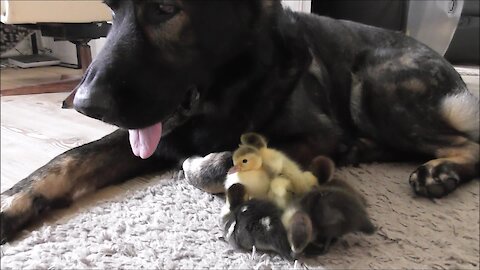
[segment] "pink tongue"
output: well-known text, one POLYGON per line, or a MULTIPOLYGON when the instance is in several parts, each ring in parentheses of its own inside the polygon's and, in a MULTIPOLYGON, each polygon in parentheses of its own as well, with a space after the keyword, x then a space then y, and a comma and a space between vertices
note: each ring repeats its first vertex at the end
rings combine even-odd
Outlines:
POLYGON ((146 159, 150 157, 155 151, 157 147, 161 137, 162 133, 162 123, 158 123, 151 126, 141 129, 129 130, 129 138, 131 147, 133 152, 135 156, 141 157, 142 159, 146 159))

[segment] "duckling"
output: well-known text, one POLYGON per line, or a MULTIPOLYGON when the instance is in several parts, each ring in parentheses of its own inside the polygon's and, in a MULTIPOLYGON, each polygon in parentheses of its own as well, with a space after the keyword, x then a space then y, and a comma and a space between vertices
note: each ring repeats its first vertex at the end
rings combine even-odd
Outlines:
POLYGON ((232 210, 231 200, 239 201, 246 200, 253 198, 267 198, 270 187, 270 182, 271 178, 267 171, 263 167, 263 160, 258 151, 258 150, 250 146, 242 145, 233 153, 232 157, 234 166, 230 169, 225 182, 226 198, 226 203, 222 209, 221 214, 224 217, 228 212, 232 210), (237 193, 240 184, 244 187, 245 192, 237 193))
POLYGON ((312 172, 308 171, 302 171, 299 165, 282 152, 272 148, 268 148, 266 138, 259 134, 255 133, 246 133, 241 136, 240 140, 242 144, 240 145, 246 145, 258 149, 258 151, 263 160, 263 165, 265 170, 269 171, 271 175, 283 177, 290 180, 291 182, 292 191, 297 194, 302 194, 309 191, 313 187, 318 185, 318 180, 312 172))
POLYGON ((308 169, 317 177, 321 186, 326 184, 326 186, 332 187, 336 187, 344 190, 354 196, 359 200, 366 206, 368 201, 364 198, 361 194, 345 181, 334 177, 335 169, 336 169, 335 164, 331 159, 325 156, 318 156, 313 159, 308 169))
MULTIPOLYGON (((303 181, 295 181, 282 175, 279 169, 276 173, 272 166, 264 165, 273 162, 270 164, 277 164, 279 160, 284 164, 295 164, 289 161, 285 162, 288 158, 278 151, 270 149, 264 147, 260 149, 254 148, 260 144, 252 145, 241 144, 237 150, 233 154, 233 159, 234 169, 231 171, 236 173, 228 175, 225 187, 228 193, 228 188, 234 183, 240 183, 246 186, 247 192, 249 198, 267 198, 275 202, 278 207, 285 208, 297 193, 303 193, 307 191, 308 186, 302 186, 305 188, 301 189, 295 187, 295 182, 299 183, 303 181), (261 154, 261 150, 267 150, 266 155, 261 154)), ((299 169, 298 174, 301 174, 303 178, 312 183, 317 181, 315 176, 310 172, 301 172, 299 169)), ((263 143, 263 137, 259 137, 263 143)))
POLYGON ((335 164, 332 159, 328 157, 319 155, 321 156, 319 156, 315 157, 311 162, 308 169, 311 172, 316 176, 319 183, 319 184, 323 184, 329 182, 333 177, 336 169, 335 164))
POLYGON ((285 229, 281 221, 281 216, 282 210, 269 200, 251 199, 236 206, 224 219, 224 236, 227 241, 236 248, 240 248, 250 250, 255 246, 256 249, 266 251, 273 251, 281 255, 287 259, 291 259, 291 252, 285 229))
POLYGON ((366 210, 366 200, 355 189, 342 180, 333 178, 333 163, 322 157, 314 160, 313 165, 316 169, 323 168, 325 177, 328 181, 305 194, 287 208, 282 216, 282 222, 287 230, 287 236, 293 253, 298 255, 303 252, 307 255, 317 255, 325 253, 329 250, 330 245, 342 236, 348 233, 358 231, 367 234, 373 234, 376 229, 372 223, 366 210))
POLYGON ((273 202, 280 208, 285 209, 291 200, 294 198, 295 194, 293 186, 291 180, 284 177, 276 177, 271 180, 270 186, 270 190, 268 192, 268 198, 273 202))
POLYGON ((242 145, 234 152, 232 157, 234 166, 233 173, 227 175, 227 179, 225 184, 226 190, 234 183, 240 183, 246 186, 247 193, 250 198, 256 197, 257 198, 265 198, 270 188, 271 175, 263 168, 263 160, 258 150, 250 146, 242 145))
POLYGON ((231 208, 231 204, 230 199, 240 200, 243 199, 234 194, 228 195, 228 194, 232 192, 230 189, 234 184, 241 184, 245 186, 246 191, 245 198, 266 198, 270 199, 280 207, 285 208, 288 202, 292 199, 294 191, 293 190, 292 181, 286 178, 278 176, 271 179, 273 172, 262 169, 263 159, 258 150, 248 145, 242 145, 233 153, 233 160, 234 166, 228 175, 225 184, 225 189, 227 190, 227 203, 224 210, 222 212, 224 213, 231 208))

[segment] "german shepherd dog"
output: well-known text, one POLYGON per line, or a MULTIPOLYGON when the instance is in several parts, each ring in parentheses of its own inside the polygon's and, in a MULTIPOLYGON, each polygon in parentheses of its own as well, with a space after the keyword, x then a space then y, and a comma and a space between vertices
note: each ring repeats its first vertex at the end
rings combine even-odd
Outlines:
POLYGON ((8 241, 30 221, 41 218, 47 209, 67 205, 80 196, 111 184, 146 173, 183 165, 186 179, 199 188, 212 193, 222 192, 225 175, 232 163, 230 151, 237 147, 241 133, 253 131, 266 135, 271 146, 282 150, 304 167, 317 155, 328 155, 341 164, 375 161, 386 161, 405 156, 411 159, 424 156, 430 158, 410 175, 409 182, 415 193, 429 197, 441 197, 453 191, 459 185, 479 176, 479 100, 470 94, 460 76, 446 60, 426 46, 400 33, 351 22, 284 10, 279 0, 244 0, 240 1, 208 0, 104 0, 114 13, 113 24, 104 47, 88 69, 79 86, 73 104, 80 113, 120 127, 117 131, 99 140, 70 150, 58 156, 2 194, 1 221, 1 241, 8 241))

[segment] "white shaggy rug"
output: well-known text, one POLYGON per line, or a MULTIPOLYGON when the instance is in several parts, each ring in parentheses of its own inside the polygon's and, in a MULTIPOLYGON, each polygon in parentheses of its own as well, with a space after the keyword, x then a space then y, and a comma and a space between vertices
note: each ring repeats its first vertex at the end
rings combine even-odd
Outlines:
POLYGON ((327 255, 312 259, 294 262, 286 261, 277 255, 260 252, 246 252, 233 249, 222 238, 222 231, 219 225, 218 214, 223 203, 223 197, 207 194, 189 185, 173 173, 136 179, 123 185, 102 190, 100 194, 89 196, 73 206, 73 210, 57 211, 49 218, 55 220, 40 226, 32 226, 19 240, 1 247, 1 269, 137 269, 141 268, 154 269, 231 268, 235 269, 326 268, 375 268, 379 269, 394 268, 479 269, 479 181, 473 181, 444 199, 432 201, 412 195, 407 179, 414 166, 406 164, 374 164, 357 168, 345 168, 337 173, 367 196, 370 205, 368 209, 379 229, 374 236, 349 235, 335 245, 327 255), (105 196, 107 191, 116 195, 105 196))
POLYGON ((283 260, 279 255, 269 255, 258 252, 240 252, 230 247, 223 239, 218 217, 223 201, 222 197, 207 194, 189 185, 182 179, 175 181, 176 174, 168 173, 162 176, 153 177, 154 186, 128 182, 135 191, 125 192, 96 204, 55 222, 33 230, 33 232, 25 231, 22 240, 1 247, 1 269, 137 269, 142 268, 153 269, 234 268, 249 269, 290 268, 300 267, 300 264, 283 260))

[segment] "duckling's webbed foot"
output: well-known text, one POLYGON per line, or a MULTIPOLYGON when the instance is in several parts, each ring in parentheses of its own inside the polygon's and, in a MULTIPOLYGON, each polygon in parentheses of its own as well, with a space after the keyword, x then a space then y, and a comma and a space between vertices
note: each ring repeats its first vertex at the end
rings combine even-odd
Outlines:
POLYGON ((304 255, 307 257, 313 257, 326 254, 329 250, 331 245, 337 242, 338 238, 325 237, 321 237, 312 242, 306 247, 304 251, 304 255))

